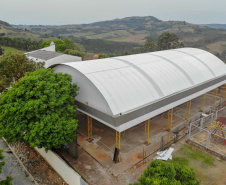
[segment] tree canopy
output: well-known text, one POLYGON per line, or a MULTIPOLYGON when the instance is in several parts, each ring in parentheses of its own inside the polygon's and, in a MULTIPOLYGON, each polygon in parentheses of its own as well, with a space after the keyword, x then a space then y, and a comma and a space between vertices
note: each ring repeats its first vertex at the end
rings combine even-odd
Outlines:
POLYGON ((79 47, 71 40, 69 39, 63 39, 64 43, 65 41, 66 49, 70 49, 80 51, 79 47))
POLYGON ((53 41, 55 45, 56 49, 56 51, 63 52, 67 49, 66 46, 65 42, 63 40, 57 39, 51 39, 53 40, 48 40, 40 44, 40 48, 44 48, 50 46, 50 43, 53 41))
POLYGON ((38 42, 34 40, 33 41, 29 38, 30 39, 20 38, 15 38, 17 37, 12 38, 3 36, 0 35, 0 44, 4 46, 11 47, 22 50, 29 51, 33 50, 38 49, 40 44, 42 41, 43 40, 38 41, 38 42))
POLYGON ((76 111, 76 106, 74 103, 75 97, 77 94, 78 88, 76 84, 71 84, 72 79, 69 74, 55 73, 53 69, 46 69, 39 69, 33 72, 28 73, 16 83, 12 83, 12 88, 7 92, 2 94, 0 98, 0 137, 5 137, 9 143, 19 141, 23 141, 30 143, 31 147, 43 147, 47 150, 54 148, 59 148, 63 144, 69 143, 76 137, 77 121, 74 119, 76 111))
POLYGON ((85 54, 84 53, 79 51, 80 50, 67 49, 63 52, 66 54, 77 56, 84 57, 85 54))
MULTIPOLYGON (((6 180, 1 180, 0 183, 2 185, 11 185, 11 182, 13 178, 9 176, 7 176, 6 180)), ((2 168, 5 164, 5 162, 0 162, 0 175, 2 172, 2 168)), ((3 150, 0 149, 0 160, 3 160, 4 159, 4 155, 2 154, 3 150)))
POLYGON ((44 63, 37 63, 33 61, 28 59, 24 54, 14 53, 15 54, 9 53, 4 55, 2 56, 4 57, 0 58, 0 92, 1 92, 10 86, 10 83, 14 81, 17 81, 24 76, 26 72, 30 72, 34 71, 39 68, 43 67, 44 63))
POLYGON ((58 39, 51 39, 53 40, 48 40, 44 42, 40 45, 40 48, 42 48, 50 46, 50 43, 53 41, 55 45, 56 49, 56 51, 61 52, 63 52, 68 49, 73 50, 79 51, 79 48, 78 47, 72 40, 68 39, 62 39, 64 40, 58 39))
POLYGON ((165 32, 158 38, 157 45, 157 49, 160 50, 174 49, 184 47, 183 43, 179 41, 179 39, 176 34, 172 33, 165 32))
POLYGON ((135 185, 199 185, 200 183, 196 178, 193 169, 186 167, 182 167, 182 166, 162 161, 154 160, 156 161, 152 161, 146 170, 144 170, 144 175, 143 175, 139 178, 138 179, 138 183, 133 184, 135 185))
POLYGON ((152 52, 157 50, 157 44, 151 39, 147 39, 144 45, 143 45, 139 47, 132 51, 134 52, 131 53, 141 53, 152 52))
POLYGON ((4 50, 1 46, 0 44, 0 55, 3 55, 4 54, 4 50))
POLYGON ((184 47, 183 43, 180 41, 176 34, 172 33, 164 32, 159 37, 156 42, 154 41, 150 38, 146 40, 145 44, 133 50, 132 53, 140 53, 151 52, 164 50, 180 48, 184 47))
POLYGON ((109 56, 103 53, 99 53, 98 55, 98 59, 109 58, 109 56))

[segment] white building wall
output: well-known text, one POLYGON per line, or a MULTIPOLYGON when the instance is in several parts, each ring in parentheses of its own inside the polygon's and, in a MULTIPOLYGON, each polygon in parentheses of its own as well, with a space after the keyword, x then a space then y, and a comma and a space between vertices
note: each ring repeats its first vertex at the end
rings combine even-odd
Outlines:
POLYGON ((113 115, 111 110, 104 97, 89 79, 81 73, 75 69, 71 68, 70 66, 64 65, 59 65, 54 67, 56 73, 57 72, 61 72, 69 74, 72 76, 72 83, 76 83, 80 89, 79 88, 79 93, 75 100, 77 100, 84 103, 88 103, 88 105, 97 109, 107 114, 112 115, 113 115))

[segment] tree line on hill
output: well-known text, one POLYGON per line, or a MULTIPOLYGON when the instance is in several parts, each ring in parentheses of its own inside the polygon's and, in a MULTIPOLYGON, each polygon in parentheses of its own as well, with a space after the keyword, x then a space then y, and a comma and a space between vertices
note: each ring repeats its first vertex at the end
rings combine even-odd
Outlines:
POLYGON ((0 36, 0 45, 2 45, 8 47, 16 48, 17 49, 26 51, 30 51, 38 49, 40 45, 42 42, 42 40, 41 40, 38 42, 33 40, 33 42, 31 39, 17 38, 4 37, 0 36))
POLYGON ((178 36, 174 33, 171 33, 165 32, 161 34, 157 40, 158 41, 154 41, 150 38, 146 40, 145 44, 133 50, 131 53, 132 54, 142 53, 151 52, 165 50, 180 48, 184 47, 184 44, 179 40, 178 36))
MULTIPOLYGON (((165 50, 180 48, 184 47, 184 45, 179 39, 177 35, 173 33, 171 33, 165 32, 161 34, 157 40, 158 41, 155 41, 150 38, 148 38, 144 44, 144 45, 141 46, 136 48, 130 52, 124 52, 117 56, 127 55, 143 53, 158 51, 165 50)), ((102 52, 99 58, 105 58, 115 56, 117 55, 110 55, 102 54, 102 52)))

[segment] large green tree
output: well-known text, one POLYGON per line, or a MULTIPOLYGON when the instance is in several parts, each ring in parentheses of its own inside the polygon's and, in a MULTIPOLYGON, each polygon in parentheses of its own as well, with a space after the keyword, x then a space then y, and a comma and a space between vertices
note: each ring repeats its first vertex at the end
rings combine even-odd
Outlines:
POLYGON ((159 38, 158 37, 157 44, 157 49, 158 51, 163 50, 173 49, 180 48, 184 47, 183 43, 179 40, 178 36, 174 33, 172 33, 164 32, 164 34, 163 32, 159 38))
POLYGON ((109 56, 103 53, 99 53, 98 55, 98 59, 109 58, 109 56))
POLYGON ((156 161, 152 161, 146 170, 144 170, 144 175, 143 175, 139 178, 138 179, 138 183, 133 184, 135 185, 199 185, 200 183, 196 178, 193 169, 187 167, 183 167, 179 165, 173 164, 167 162, 155 160, 156 161))
POLYGON ((10 86, 10 83, 14 81, 17 81, 24 76, 26 72, 30 72, 34 71, 39 68, 43 67, 44 64, 39 62, 40 63, 37 63, 33 61, 28 59, 24 54, 16 53, 7 53, 9 54, 5 54, 1 59, 0 57, 0 92, 1 92, 10 86))
POLYGON ((138 47, 132 51, 132 54, 143 53, 158 51, 164 50, 173 49, 184 47, 183 43, 180 41, 176 34, 172 33, 165 32, 161 34, 157 40, 158 41, 154 41, 150 38, 146 40, 145 44, 139 47, 138 47))
POLYGON ((68 39, 62 39, 64 40, 58 39, 51 39, 53 40, 48 40, 44 42, 40 45, 40 48, 42 48, 50 46, 50 43, 53 41, 55 45, 56 49, 56 51, 61 52, 63 52, 68 49, 73 50, 79 51, 79 48, 78 47, 72 40, 68 39))
POLYGON ((40 48, 44 48, 50 46, 50 43, 53 41, 55 45, 56 51, 63 52, 67 49, 66 46, 65 42, 63 40, 59 39, 51 39, 53 40, 48 40, 42 43, 41 42, 40 48))
POLYGON ((63 144, 71 142, 76 136, 77 122, 74 118, 76 113, 76 106, 74 103, 75 97, 77 94, 78 88, 75 84, 71 84, 72 79, 69 74, 55 73, 53 69, 46 69, 42 68, 30 73, 26 73, 25 77, 21 78, 18 83, 13 83, 11 89, 7 92, 2 94, 0 98, 0 137, 5 137, 9 143, 19 141, 23 141, 30 143, 31 147, 43 147, 47 150, 54 148, 59 148, 63 144))
POLYGON ((65 41, 66 49, 68 49, 80 51, 79 47, 71 40, 69 39, 63 39, 64 43, 65 41))
POLYGON ((156 51, 157 49, 156 43, 151 39, 150 38, 146 40, 145 44, 139 47, 132 51, 132 53, 143 53, 156 51))
POLYGON ((67 49, 63 52, 66 54, 73 55, 74 56, 78 56, 83 58, 85 54, 84 53, 79 51, 80 50, 67 49))
MULTIPOLYGON (((11 182, 13 178, 9 176, 7 176, 6 180, 1 180, 0 183, 2 185, 11 185, 11 182)), ((0 162, 0 175, 2 172, 2 168, 5 164, 5 162, 0 162)), ((3 160, 4 159, 4 155, 2 154, 3 150, 0 149, 0 160, 3 160)))

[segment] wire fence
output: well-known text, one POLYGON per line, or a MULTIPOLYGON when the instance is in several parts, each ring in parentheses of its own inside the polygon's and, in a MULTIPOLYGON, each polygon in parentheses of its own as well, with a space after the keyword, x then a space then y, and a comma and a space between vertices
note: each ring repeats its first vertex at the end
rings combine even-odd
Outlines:
MULTIPOLYGON (((172 131, 161 137, 160 146, 160 150, 162 150, 162 151, 169 147, 171 144, 175 143, 179 140, 184 137, 188 134, 191 134, 189 131, 193 133, 192 134, 194 137, 197 133, 198 135, 203 129, 208 128, 213 121, 220 117, 226 117, 226 110, 225 103, 225 99, 220 99, 215 106, 210 107, 208 110, 205 110, 205 113, 200 113, 200 115, 198 117, 197 115, 192 117, 190 122, 186 121, 182 122, 172 129, 172 131), (191 130, 188 129, 190 124, 192 124, 192 126, 191 130)), ((220 141, 221 139, 217 138, 219 139, 215 139, 215 140, 220 141)), ((211 145, 213 141, 211 139, 210 143, 211 145)), ((214 138, 216 137, 211 137, 214 138)))
POLYGON ((199 147, 209 151, 221 157, 226 159, 226 132, 225 134, 220 130, 220 132, 217 132, 217 127, 219 130, 220 128, 215 121, 215 120, 220 117, 226 117, 226 109, 225 107, 221 108, 221 109, 210 112, 210 114, 206 115, 205 114, 199 119, 192 122, 190 122, 188 132, 188 142, 189 142, 199 147))

